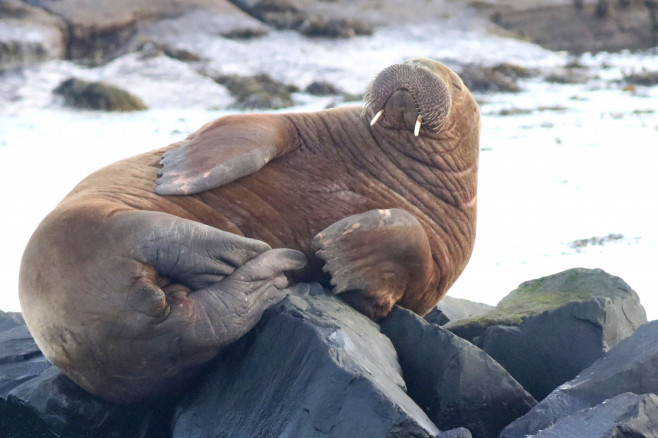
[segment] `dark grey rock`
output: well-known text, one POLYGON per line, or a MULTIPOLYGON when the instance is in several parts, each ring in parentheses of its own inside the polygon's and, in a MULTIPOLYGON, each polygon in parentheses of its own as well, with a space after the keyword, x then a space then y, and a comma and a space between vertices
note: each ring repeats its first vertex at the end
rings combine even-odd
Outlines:
POLYGON ((66 41, 66 58, 92 65, 99 65, 125 53, 135 46, 146 41, 154 41, 171 46, 177 39, 188 38, 196 33, 218 35, 240 31, 260 31, 266 27, 245 14, 226 0, 115 0, 111 2, 70 0, 25 0, 25 2, 46 11, 62 20, 67 28, 66 41))
POLYGON ((467 319, 445 326, 450 330, 469 339, 485 351, 499 363, 538 400, 542 399, 558 386, 571 379, 598 359, 620 341, 630 335, 642 324, 646 322, 646 315, 637 295, 624 281, 599 270, 573 269, 555 275, 524 283, 500 302, 495 310, 471 321, 467 319))
POLYGON ((551 50, 575 53, 645 49, 655 47, 656 43, 649 4, 656 1, 630 1, 629 6, 619 7, 625 0, 619 2, 610 0, 585 1, 581 0, 567 1, 524 0, 515 2, 497 1, 479 2, 478 9, 492 18, 493 22, 506 30, 515 32, 519 37, 533 42, 551 50))
POLYGON ((428 322, 440 325, 444 325, 449 322, 453 322, 465 318, 485 314, 494 309, 494 306, 453 297, 445 296, 441 300, 433 310, 424 317, 428 322))
POLYGON ((110 111, 138 111, 148 109, 140 98, 118 87, 102 82, 90 82, 74 78, 70 78, 61 83, 54 91, 55 94, 62 95, 66 104, 77 108, 86 109, 110 111))
POLYGON ((67 438, 98 437, 121 437, 132 438, 165 437, 169 435, 169 420, 173 407, 169 402, 129 407, 115 405, 98 399, 78 387, 45 359, 32 339, 19 314, 5 314, 0 312, 0 436, 13 438, 62 436, 67 438))
POLYGON ((583 409, 590 408, 627 391, 637 394, 658 393, 658 321, 653 321, 642 326, 631 336, 623 340, 604 356, 582 372, 574 379, 556 389, 529 412, 506 427, 500 436, 506 438, 514 438, 526 435, 532 435, 550 427, 561 419, 569 416, 583 409))
POLYGON ((520 90, 517 81, 517 77, 510 73, 508 69, 499 70, 495 66, 491 67, 479 65, 465 65, 459 73, 466 86, 473 92, 519 92, 520 90))
POLYGON ((174 437, 288 436, 293 437, 336 437, 357 436, 380 437, 431 437, 439 431, 406 393, 395 351, 388 338, 381 334, 377 325, 335 297, 320 293, 304 298, 290 297, 267 311, 255 329, 230 347, 213 363, 197 390, 187 395, 179 406, 174 421, 174 437))
POLYGON ((253 76, 225 75, 220 75, 213 77, 216 82, 226 87, 235 99, 232 107, 240 110, 253 109, 262 109, 264 108, 275 109, 288 107, 293 105, 291 93, 295 88, 275 80, 267 74, 261 74, 253 76))
POLYGON ((66 27, 64 22, 40 9, 28 5, 18 0, 0 0, 0 72, 28 66, 52 59, 62 58, 66 52, 66 27))
POLYGON ((483 351, 441 327, 427 322, 408 310, 396 307, 386 319, 381 322, 382 332, 391 339, 398 353, 409 394, 426 412, 431 420, 442 430, 463 426, 469 429, 475 438, 496 437, 505 426, 532 408, 537 402, 504 369, 483 351))
POLYGON ((622 437, 635 438, 639 437, 646 438, 658 438, 658 396, 651 394, 638 395, 630 393, 623 393, 592 408, 580 411, 559 421, 548 429, 543 430, 532 436, 538 438, 562 438, 567 437, 590 438, 605 438, 622 437))
POLYGON ((435 438, 472 438, 472 435, 468 429, 461 427, 462 428, 453 429, 448 431, 442 432, 435 436, 435 438))

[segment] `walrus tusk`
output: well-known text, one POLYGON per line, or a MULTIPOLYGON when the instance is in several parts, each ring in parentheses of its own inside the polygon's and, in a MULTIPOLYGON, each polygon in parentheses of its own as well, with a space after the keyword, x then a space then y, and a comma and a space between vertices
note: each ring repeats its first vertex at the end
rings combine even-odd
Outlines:
POLYGON ((377 122, 381 116, 384 112, 384 109, 380 109, 382 110, 378 111, 371 121, 370 124, 370 126, 374 126, 377 122))
POLYGON ((414 134, 416 137, 420 135, 419 134, 422 122, 422 117, 419 115, 416 121, 415 127, 414 130, 414 134))

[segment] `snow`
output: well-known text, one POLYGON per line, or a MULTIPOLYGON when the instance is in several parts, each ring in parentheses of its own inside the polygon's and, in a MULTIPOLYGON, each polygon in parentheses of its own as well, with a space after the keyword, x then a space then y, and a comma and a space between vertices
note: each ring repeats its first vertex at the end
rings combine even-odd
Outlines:
MULTIPOLYGON (((494 305, 523 281, 575 267, 600 268, 625 280, 638 292, 650 319, 658 318, 658 286, 652 274, 658 260, 657 190, 658 186, 658 87, 625 91, 619 81, 625 72, 658 69, 658 57, 655 52, 585 55, 578 60, 599 77, 580 85, 549 84, 537 78, 521 81, 522 93, 483 95, 481 148, 478 205, 478 233, 474 255, 449 295, 494 305), (599 245, 573 247, 574 240, 620 235, 599 245), (518 115, 502 116, 500 110, 527 109, 518 115)), ((0 310, 20 310, 17 293, 20 256, 31 234, 46 214, 87 174, 117 160, 177 141, 204 123, 225 113, 215 108, 223 108, 232 100, 225 89, 197 73, 192 66, 161 56, 144 60, 132 53, 99 68, 86 68, 64 61, 54 61, 22 72, 0 76, 0 278, 4 278, 0 310), (152 109, 141 113, 113 114, 65 109, 51 91, 58 83, 73 75, 92 80, 108 80, 141 96, 152 109)), ((274 77, 303 87, 313 80, 326 79, 351 92, 361 92, 371 77, 383 67, 411 56, 428 56, 450 62, 491 64, 509 62, 545 70, 561 67, 570 60, 566 54, 550 52, 532 44, 458 29, 435 33, 419 26, 382 29, 373 36, 337 41, 308 39, 291 32, 274 32, 266 38, 247 41, 223 40, 191 42, 185 48, 205 53, 207 70, 246 74, 266 71, 274 77)), ((300 96, 294 111, 323 109, 331 99, 300 96)))

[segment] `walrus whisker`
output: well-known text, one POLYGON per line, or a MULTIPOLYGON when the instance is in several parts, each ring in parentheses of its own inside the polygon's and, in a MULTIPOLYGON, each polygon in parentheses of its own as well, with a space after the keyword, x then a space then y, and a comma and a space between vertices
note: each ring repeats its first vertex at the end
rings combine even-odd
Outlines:
POLYGON ((384 109, 380 109, 382 110, 378 111, 371 121, 370 124, 370 126, 374 126, 377 122, 381 116, 384 112, 384 109))
POLYGON ((419 134, 422 122, 422 116, 419 115, 417 118, 414 130, 414 134, 416 137, 420 135, 419 134))

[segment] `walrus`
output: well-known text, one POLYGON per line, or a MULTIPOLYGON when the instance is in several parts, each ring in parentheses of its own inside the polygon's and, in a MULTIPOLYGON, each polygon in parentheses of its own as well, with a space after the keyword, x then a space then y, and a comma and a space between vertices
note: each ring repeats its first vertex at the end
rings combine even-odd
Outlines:
POLYGON ((434 307, 463 270, 471 254, 475 236, 477 170, 480 123, 478 106, 459 76, 439 62, 422 58, 387 67, 373 79, 364 97, 364 107, 348 106, 314 112, 227 115, 207 124, 178 143, 107 166, 82 180, 39 225, 24 251, 18 291, 25 320, 43 354, 75 382, 100 398, 119 403, 134 403, 182 390, 221 349, 247 333, 259 320, 265 309, 290 294, 305 295, 310 280, 322 280, 354 307, 375 320, 384 317, 396 303, 422 315, 434 307))

